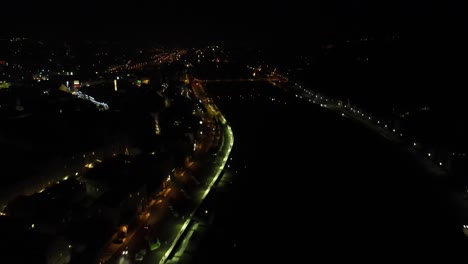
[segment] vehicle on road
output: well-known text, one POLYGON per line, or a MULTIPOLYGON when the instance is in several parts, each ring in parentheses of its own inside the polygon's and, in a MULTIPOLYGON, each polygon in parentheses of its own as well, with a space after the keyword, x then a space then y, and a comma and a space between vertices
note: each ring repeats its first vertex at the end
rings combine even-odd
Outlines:
POLYGON ((148 224, 143 227, 144 231, 144 239, 146 240, 150 240, 150 238, 151 238, 153 234, 152 233, 154 232, 152 227, 148 224))
POLYGON ((142 249, 138 251, 135 255, 135 261, 143 261, 144 258, 147 252, 146 249, 142 249))
POLYGON ((173 215, 177 218, 180 216, 176 209, 170 204, 169 207, 170 210, 173 215))
POLYGON ((126 240, 126 236, 127 236, 126 232, 119 232, 116 237, 113 241, 113 243, 117 244, 121 244, 125 242, 126 240))
POLYGON ((125 237, 121 238, 123 237, 118 237, 114 239, 113 242, 115 244, 123 244, 126 240, 126 238, 125 237))

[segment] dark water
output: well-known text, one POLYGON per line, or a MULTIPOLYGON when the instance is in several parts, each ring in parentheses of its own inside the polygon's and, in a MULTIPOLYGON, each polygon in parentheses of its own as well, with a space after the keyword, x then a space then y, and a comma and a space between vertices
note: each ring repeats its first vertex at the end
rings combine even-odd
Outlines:
POLYGON ((438 263, 465 263, 467 244, 450 206, 447 202, 444 182, 435 182, 405 154, 397 147, 354 123, 316 106, 300 103, 271 87, 245 87, 240 84, 210 86, 209 93, 220 96, 216 102, 232 126, 235 138, 230 172, 238 171, 227 193, 221 193, 216 196, 214 224, 195 258, 195 263, 241 263, 253 261, 266 262, 300 263, 318 261, 359 261, 367 263, 379 263, 383 261, 407 262, 434 261, 438 263), (244 95, 258 92, 286 100, 289 104, 283 105, 263 99, 247 100, 239 98, 239 93, 244 95))

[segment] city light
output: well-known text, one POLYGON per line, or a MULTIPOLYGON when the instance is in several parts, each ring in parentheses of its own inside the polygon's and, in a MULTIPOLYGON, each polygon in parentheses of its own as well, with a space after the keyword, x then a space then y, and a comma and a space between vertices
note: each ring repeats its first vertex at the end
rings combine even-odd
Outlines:
MULTIPOLYGON (((218 192, 234 182, 251 156, 256 157, 263 153, 248 153, 241 144, 235 154, 236 160, 231 171, 229 162, 234 140, 230 126, 214 102, 220 102, 220 108, 232 104, 227 116, 233 115, 233 129, 256 135, 269 134, 259 130, 256 122, 239 122, 244 116, 236 117, 236 113, 250 113, 248 121, 272 122, 279 132, 298 129, 290 122, 279 122, 283 119, 296 119, 302 124, 314 120, 304 110, 333 119, 329 122, 351 123, 359 128, 356 133, 371 133, 386 144, 373 146, 375 151, 390 144, 410 158, 402 165, 411 167, 414 162, 438 174, 452 174, 452 161, 463 163, 463 146, 432 142, 419 134, 424 126, 419 119, 405 119, 404 111, 419 111, 419 105, 402 106, 400 98, 378 111, 379 100, 367 94, 346 93, 329 98, 319 95, 327 86, 325 76, 321 77, 314 91, 309 90, 315 78, 308 75, 309 80, 302 80, 301 68, 306 73, 320 67, 313 57, 301 59, 301 64, 270 65, 258 58, 236 59, 233 53, 218 51, 211 45, 204 48, 187 48, 188 55, 155 47, 139 49, 137 58, 123 49, 117 53, 100 48, 91 50, 89 69, 80 68, 79 64, 61 67, 61 61, 45 64, 46 72, 29 67, 22 71, 27 82, 44 80, 48 78, 61 80, 61 87, 44 88, 36 92, 46 101, 56 102, 54 90, 62 89, 65 102, 50 108, 54 119, 73 125, 68 129, 52 127, 48 130, 60 132, 72 145, 63 145, 64 154, 53 149, 45 151, 54 154, 52 162, 43 162, 54 170, 41 172, 44 177, 27 185, 28 190, 17 195, 40 200, 36 203, 26 203, 28 211, 34 205, 38 205, 27 218, 22 216, 23 228, 29 231, 28 238, 44 228, 59 228, 65 238, 76 233, 75 227, 95 219, 114 218, 110 226, 94 230, 82 243, 90 246, 82 254, 93 253, 93 263, 175 263, 186 250, 181 245, 189 241, 192 233, 196 231, 201 216, 208 218, 210 206, 204 202, 210 192, 218 192), (205 71, 218 66, 221 75, 210 74, 206 80, 199 80, 205 71), (243 76, 229 72, 232 61, 243 70, 243 76), (283 112, 285 103, 300 106, 290 108, 302 112, 283 112), (265 120, 255 112, 259 109, 274 116, 265 120), (132 219, 139 220, 125 229, 125 235, 120 230, 120 225, 133 223, 132 219), (357 102, 373 102, 362 106, 362 112, 357 102), (68 96, 70 103, 80 102, 78 106, 68 106, 68 96), (269 90, 265 92, 259 87, 265 84, 269 90), (304 82, 307 87, 299 86, 295 81, 304 82), (171 67, 176 58, 181 61, 171 67), (242 68, 248 62, 253 66, 242 68), (196 60, 205 62, 197 66, 196 60), (149 85, 136 88, 143 83, 149 85), (48 219, 54 220, 52 227, 48 219), (100 239, 94 244, 95 236, 100 239), (35 222, 40 224, 35 230, 35 222)), ((270 162, 274 170, 275 160, 291 159, 296 151, 283 151, 280 137, 265 137, 267 147, 276 150, 266 154, 276 157, 270 162)), ((21 98, 26 110, 14 111, 14 102, 7 108, 0 104, 6 115, 13 111, 12 122, 28 121, 30 113, 26 100, 21 98)), ((328 134, 296 134, 297 141, 305 140, 326 145, 328 134)), ((59 249, 80 259, 81 251, 73 239, 60 245, 59 249)), ((457 201, 468 195, 468 189, 463 185, 456 189, 457 201)), ((362 84, 356 77, 343 82, 345 86, 362 84)), ((5 210, 9 217, 18 215, 15 208, 16 204, 5 210)), ((350 53, 360 63, 366 59, 364 50, 362 54, 350 53)), ((329 151, 338 153, 350 147, 345 143, 329 151)), ((332 155, 331 163, 339 165, 341 156, 332 155)), ((288 144, 300 148, 300 144, 293 144, 287 134, 282 133, 288 144)), ((346 159, 355 159, 365 165, 365 159, 347 155, 346 159)), ((317 118, 316 126, 328 125, 321 118, 317 118)), ((468 234, 468 223, 457 232, 468 234)), ((357 142, 361 148, 374 142, 370 141, 357 142)), ((81 54, 70 48, 70 58, 81 54)), ((268 178, 256 189, 263 190, 268 178)), ((239 246, 238 240, 228 245, 239 246)), ((452 140, 459 143, 459 138, 454 136, 452 140)), ((56 141, 51 146, 59 145, 62 141, 56 141)), ((269 169, 262 173, 269 176, 269 169)), ((351 193, 355 186, 348 186, 351 193)))

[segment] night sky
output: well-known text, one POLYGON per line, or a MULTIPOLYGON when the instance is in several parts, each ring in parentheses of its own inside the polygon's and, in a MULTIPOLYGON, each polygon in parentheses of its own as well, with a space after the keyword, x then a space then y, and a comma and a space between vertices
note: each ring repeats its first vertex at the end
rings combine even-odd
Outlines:
POLYGON ((71 0, 54 3, 47 1, 19 0, 2 3, 3 33, 28 33, 72 36, 81 34, 94 36, 102 34, 101 38, 118 35, 122 37, 133 37, 134 32, 144 32, 148 38, 190 36, 190 38, 232 38, 237 39, 244 36, 251 38, 258 35, 260 39, 264 38, 273 39, 291 34, 300 39, 308 39, 310 35, 324 35, 354 31, 379 31, 389 29, 413 28, 421 31, 462 29, 465 25, 462 14, 463 7, 461 1, 425 1, 421 0, 399 1, 343 0, 298 2, 300 1, 222 1, 212 4, 207 1, 125 1, 121 3, 114 1, 71 0))
MULTIPOLYGON (((432 70, 444 64, 445 76, 460 70, 453 62, 455 58, 468 58, 465 48, 468 44, 465 37, 468 33, 467 17, 463 15, 464 6, 463 1, 451 0, 446 1, 426 0, 395 1, 391 0, 374 1, 368 0, 297 1, 220 1, 216 4, 211 4, 207 1, 150 1, 134 0, 121 2, 114 1, 71 0, 53 4, 46 1, 16 0, 4 4, 3 25, 0 29, 0 36, 28 36, 49 39, 134 40, 153 40, 163 44, 178 46, 193 46, 216 43, 236 46, 269 48, 283 52, 283 57, 293 51, 305 53, 327 41, 346 38, 358 38, 364 35, 386 35, 398 32, 407 50, 409 59, 420 63, 421 67, 428 67, 432 70)), ((457 82, 454 78, 440 78, 457 82)))

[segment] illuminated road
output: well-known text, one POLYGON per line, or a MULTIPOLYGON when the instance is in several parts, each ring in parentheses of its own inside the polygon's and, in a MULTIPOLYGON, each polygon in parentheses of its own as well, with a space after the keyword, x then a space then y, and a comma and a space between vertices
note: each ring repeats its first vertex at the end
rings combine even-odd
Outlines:
MULTIPOLYGON (((204 118, 206 127, 211 129, 212 125, 208 120, 215 120, 221 133, 219 148, 213 160, 209 162, 210 167, 206 175, 203 175, 203 182, 199 184, 198 190, 191 194, 190 198, 193 205, 192 209, 188 214, 174 212, 171 208, 170 199, 177 200, 181 200, 182 185, 176 183, 178 178, 187 176, 190 172, 190 167, 194 166, 194 162, 189 162, 184 170, 174 170, 168 178, 168 183, 156 197, 152 197, 156 202, 141 214, 143 219, 148 214, 133 231, 128 234, 128 241, 120 245, 112 245, 115 249, 109 262, 122 264, 127 263, 136 263, 135 254, 142 249, 147 249, 147 253, 141 263, 167 263, 170 259, 171 263, 177 262, 177 257, 173 258, 179 243, 183 241, 194 216, 200 206, 208 195, 222 173, 234 143, 234 139, 232 131, 225 118, 211 100, 205 96, 205 92, 202 86, 193 84, 192 86, 196 99, 202 101, 204 106, 207 110, 207 116, 204 118), (156 232, 161 244, 159 248, 153 251, 148 250, 148 243, 145 239, 146 230, 142 227, 147 223, 150 224, 152 229, 156 232), (167 196, 160 194, 165 192, 170 189, 167 196), (128 254, 123 254, 124 251, 128 251, 128 254)), ((200 149, 207 148, 212 144, 206 141, 200 149)), ((206 132, 205 138, 214 136, 206 132)), ((211 141, 216 140, 212 138, 211 141)))
MULTIPOLYGON (((368 129, 378 134, 393 143, 403 145, 404 141, 403 133, 390 126, 392 125, 368 113, 366 113, 354 106, 346 105, 336 100, 330 99, 306 89, 296 84, 284 89, 297 90, 296 97, 305 100, 341 115, 343 118, 347 118, 359 123, 368 129)), ((438 161, 432 160, 424 153, 417 152, 414 143, 409 146, 404 147, 412 154, 416 161, 420 163, 429 172, 436 177, 446 177, 447 173, 438 161)))
MULTIPOLYGON (((230 127, 224 117, 214 104, 209 100, 205 97, 197 97, 197 99, 202 100, 209 111, 210 115, 217 117, 224 131, 222 148, 219 152, 217 156, 217 160, 215 162, 215 170, 213 171, 213 175, 210 175, 211 180, 208 186, 202 193, 197 205, 191 213, 187 220, 184 222, 172 244, 166 251, 162 258, 160 259, 159 263, 162 264, 166 263, 171 258, 176 245, 179 241, 185 234, 187 228, 191 222, 193 217, 202 203, 205 199, 217 181, 223 170, 225 166, 234 143, 234 139, 232 131, 230 127)), ((196 95, 206 94, 202 86, 197 82, 192 87, 196 95)), ((176 260, 172 259, 172 261, 178 261, 176 260)))
POLYGON ((179 59, 183 55, 188 51, 184 50, 177 50, 172 52, 164 52, 156 54, 143 61, 127 63, 128 64, 115 65, 107 69, 107 72, 114 73, 125 71, 134 70, 140 70, 149 65, 159 65, 163 64, 170 63, 179 59))
POLYGON ((231 150, 233 145, 233 136, 232 131, 227 124, 222 124, 226 126, 225 133, 224 137, 226 141, 223 145, 224 147, 220 152, 220 157, 216 163, 216 169, 213 176, 211 177, 211 181, 206 189, 205 189, 200 198, 197 206, 192 212, 187 220, 185 221, 176 237, 171 245, 159 262, 161 264, 165 263, 171 256, 174 250, 177 243, 185 234, 186 229, 192 221, 192 218, 213 187, 217 181, 222 172, 227 161, 231 150))

